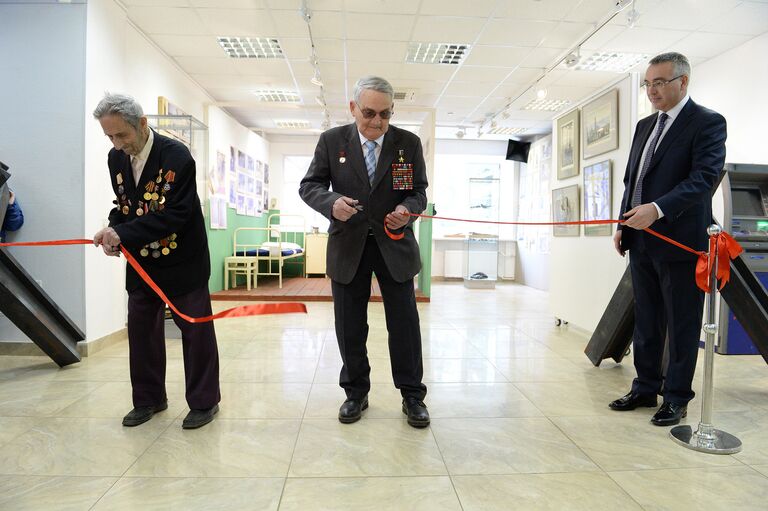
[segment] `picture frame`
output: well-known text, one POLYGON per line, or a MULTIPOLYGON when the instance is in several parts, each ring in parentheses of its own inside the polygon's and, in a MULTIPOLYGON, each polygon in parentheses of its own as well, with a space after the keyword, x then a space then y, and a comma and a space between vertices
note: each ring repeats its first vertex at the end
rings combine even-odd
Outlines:
POLYGON ((576 109, 571 112, 557 119, 557 134, 558 138, 557 147, 557 179, 560 180, 579 175, 580 165, 580 111, 576 109))
MULTIPOLYGON (((579 184, 573 185, 552 190, 552 214, 553 222, 574 222, 579 220, 580 205, 579 204, 579 184)), ((580 225, 555 225, 553 228, 553 236, 580 236, 580 225)))
POLYGON ((584 106, 581 113, 582 121, 581 128, 582 140, 581 147, 583 158, 587 159, 610 151, 618 148, 618 89, 612 89, 584 106))
MULTIPOLYGON (((611 192, 612 188, 611 173, 612 162, 610 159, 583 167, 583 220, 612 220, 611 211, 612 196, 611 192)), ((611 224, 603 225, 584 225, 584 236, 610 236, 615 227, 611 224)))
MULTIPOLYGON (((158 96, 158 115, 169 116, 187 116, 186 112, 163 96, 158 96)), ((180 128, 176 127, 172 128, 158 130, 163 134, 180 141, 189 147, 191 144, 191 130, 180 128)), ((184 120, 168 120, 167 125, 177 125, 184 124, 184 120)), ((163 124, 161 121, 160 127, 162 128, 163 124)), ((188 121, 191 128, 191 122, 188 121)))

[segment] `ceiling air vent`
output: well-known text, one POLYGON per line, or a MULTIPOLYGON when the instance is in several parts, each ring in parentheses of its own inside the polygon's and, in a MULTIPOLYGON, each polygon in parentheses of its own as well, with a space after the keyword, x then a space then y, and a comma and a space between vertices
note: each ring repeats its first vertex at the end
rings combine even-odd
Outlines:
POLYGON ((470 44, 456 43, 428 43, 410 42, 405 59, 406 62, 415 63, 453 65, 457 65, 463 61, 467 54, 470 48, 470 44))
POLYGON ((488 133, 498 135, 515 135, 523 133, 527 130, 527 128, 515 127, 496 127, 490 129, 488 133))
POLYGON ((253 94, 256 95, 259 101, 282 103, 297 103, 301 101, 301 99, 298 93, 291 91, 268 89, 260 90, 252 91, 253 94))
POLYGON ((416 94, 416 90, 396 90, 394 93, 394 100, 401 102, 407 102, 411 103, 415 101, 416 94))
POLYGON ((217 41, 230 58, 263 59, 281 59, 285 57, 277 39, 273 38, 253 37, 238 37, 218 36, 217 41))
POLYGON ((302 120, 274 120, 275 124, 278 128, 287 129, 309 129, 311 126, 310 122, 302 120))

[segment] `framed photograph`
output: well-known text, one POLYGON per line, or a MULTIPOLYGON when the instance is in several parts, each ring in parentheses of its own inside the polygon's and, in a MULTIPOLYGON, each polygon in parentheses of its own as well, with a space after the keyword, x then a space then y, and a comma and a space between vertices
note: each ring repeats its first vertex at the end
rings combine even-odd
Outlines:
MULTIPOLYGON (((189 147, 191 142, 191 130, 178 127, 187 124, 192 125, 189 121, 182 120, 170 121, 166 121, 170 125, 176 125, 172 128, 158 130, 163 134, 180 141, 189 147)), ((158 96, 158 115, 177 116, 186 116, 187 114, 178 106, 172 103, 166 97, 158 96)), ((162 128, 164 123, 161 121, 159 127, 162 128)))
MULTIPOLYGON (((552 190, 552 217, 554 222, 573 222, 579 220, 579 188, 577 184, 552 190)), ((553 228, 553 236, 580 236, 580 225, 566 225, 562 226, 556 225, 553 228)))
POLYGON ((579 174, 579 164, 580 160, 579 145, 580 140, 579 127, 579 110, 577 109, 562 117, 557 120, 557 133, 558 137, 557 150, 558 159, 557 170, 557 179, 560 180, 575 176, 579 174))
POLYGON ((582 108, 582 151, 584 160, 618 148, 618 89, 613 89, 589 103, 582 108))
MULTIPOLYGON (((583 168, 583 220, 611 220, 611 160, 606 160, 583 168)), ((585 236, 610 236, 615 228, 611 223, 604 225, 584 225, 585 236)))

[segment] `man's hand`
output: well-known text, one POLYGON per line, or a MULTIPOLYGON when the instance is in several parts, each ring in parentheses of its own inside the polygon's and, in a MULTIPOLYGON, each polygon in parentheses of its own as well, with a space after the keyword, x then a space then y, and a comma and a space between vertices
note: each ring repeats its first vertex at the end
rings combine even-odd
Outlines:
POLYGON ((9 199, 8 204, 13 205, 15 202, 15 194, 13 191, 9 191, 9 199))
POLYGON ((625 253, 621 246, 622 232, 621 230, 617 230, 613 237, 613 240, 615 248, 617 252, 620 256, 624 257, 625 253))
POLYGON ((630 227, 638 230, 642 230, 651 226, 659 217, 656 207, 652 203, 642 204, 626 212, 623 216, 627 219, 623 225, 626 227, 630 227))
POLYGON ((398 205, 393 212, 387 214, 384 221, 387 228, 391 230, 396 230, 401 228, 407 224, 409 219, 409 211, 406 207, 402 205, 398 205))
POLYGON ((102 246, 104 253, 109 256, 120 256, 120 251, 119 247, 120 243, 120 238, 111 226, 97 232, 94 236, 93 240, 95 246, 102 246))
POLYGON ((335 201, 332 208, 332 216, 341 221, 345 222, 359 211, 355 207, 359 201, 348 197, 342 196, 335 201))

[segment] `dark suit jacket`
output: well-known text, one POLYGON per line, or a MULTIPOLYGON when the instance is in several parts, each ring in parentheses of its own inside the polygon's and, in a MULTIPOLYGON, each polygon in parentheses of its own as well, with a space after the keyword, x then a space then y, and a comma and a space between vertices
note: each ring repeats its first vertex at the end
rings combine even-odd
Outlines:
MULTIPOLYGON (((712 223, 711 194, 725 160, 726 122, 722 115, 696 104, 690 98, 657 147, 643 182, 641 204, 656 202, 665 215, 649 228, 697 250, 706 250, 708 236, 705 229, 712 223)), ((637 174, 640 169, 642 152, 656 122, 657 113, 638 121, 624 178, 625 189, 619 217, 629 210, 637 174)), ((629 250, 633 248, 644 248, 652 258, 671 261, 691 259, 696 256, 644 232, 626 227, 622 229, 622 247, 629 250)))
POLYGON ((346 284, 352 280, 359 266, 369 227, 373 232, 388 269, 396 281, 403 282, 413 278, 421 269, 419 250, 412 228, 414 216, 403 229, 405 236, 400 240, 391 240, 383 230, 383 220, 400 203, 412 213, 420 213, 426 208, 427 200, 425 191, 428 186, 424 159, 420 139, 412 133, 390 125, 384 137, 373 184, 369 184, 365 163, 357 127, 354 123, 326 131, 321 135, 311 164, 306 175, 301 182, 299 192, 305 202, 330 220, 327 254, 327 274, 335 281, 346 284), (392 164, 397 163, 401 149, 405 163, 413 164, 413 190, 393 190, 392 164), (357 199, 364 209, 351 217, 346 223, 332 217, 332 204, 341 196, 357 199))
MULTIPOLYGON (((115 229, 122 243, 167 295, 171 296, 184 294, 207 285, 210 274, 210 262, 206 232, 195 181, 195 162, 187 148, 181 143, 155 132, 153 144, 138 184, 135 184, 129 155, 113 148, 107 158, 113 189, 117 197, 116 206, 109 214, 109 225, 115 229), (157 199, 144 199, 150 188, 157 194, 157 199), (136 214, 141 207, 143 215, 136 214)), ((131 291, 142 285, 139 275, 128 265, 126 272, 126 290, 131 291)))

